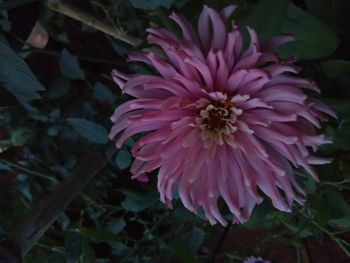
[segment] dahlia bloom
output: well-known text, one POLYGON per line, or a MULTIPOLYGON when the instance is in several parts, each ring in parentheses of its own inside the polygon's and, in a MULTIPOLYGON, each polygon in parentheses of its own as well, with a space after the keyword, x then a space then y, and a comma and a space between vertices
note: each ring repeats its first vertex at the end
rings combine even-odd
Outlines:
POLYGON ((219 197, 223 199, 233 216, 234 222, 245 222, 249 217, 255 205, 262 202, 262 193, 269 197, 276 208, 283 211, 291 211, 293 202, 303 203, 305 193, 295 180, 292 167, 302 167, 317 180, 317 176, 311 165, 328 163, 328 160, 310 155, 320 145, 331 142, 325 136, 316 134, 315 127, 319 128, 326 115, 335 116, 334 112, 318 101, 307 97, 303 90, 319 91, 314 82, 297 76, 300 69, 294 65, 292 61, 279 59, 272 49, 294 39, 290 35, 277 37, 261 44, 255 31, 249 27, 250 45, 244 50, 242 46, 242 36, 237 26, 233 24, 233 31, 227 32, 226 23, 236 7, 228 6, 219 13, 205 5, 199 19, 197 32, 183 16, 174 13, 169 17, 176 22, 182 31, 182 39, 163 28, 149 28, 148 42, 159 46, 164 54, 140 53, 130 55, 130 61, 139 61, 151 64, 158 73, 157 75, 135 75, 127 76, 116 70, 112 71, 112 76, 123 92, 135 98, 117 107, 111 119, 114 124, 109 134, 110 140, 119 135, 116 145, 119 149, 127 138, 138 133, 148 132, 133 146, 132 153, 135 159, 130 169, 134 178, 158 169, 158 187, 161 201, 171 207, 174 191, 177 190, 184 206, 195 214, 201 206, 211 224, 219 222, 223 225, 227 224, 217 205, 219 197))
POLYGON ((250 257, 246 259, 243 263, 270 263, 270 261, 262 259, 261 257, 255 258, 257 257, 250 257))

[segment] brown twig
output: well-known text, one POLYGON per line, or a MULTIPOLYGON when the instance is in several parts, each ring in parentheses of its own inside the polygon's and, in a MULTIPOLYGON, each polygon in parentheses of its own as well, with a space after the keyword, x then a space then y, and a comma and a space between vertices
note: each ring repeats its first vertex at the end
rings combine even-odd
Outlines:
POLYGON ((129 44, 135 47, 141 44, 143 42, 140 39, 129 35, 125 32, 121 30, 115 28, 110 25, 105 24, 93 16, 79 9, 61 1, 53 0, 46 0, 46 6, 56 12, 72 18, 100 31, 104 32, 104 33, 124 42, 129 44))

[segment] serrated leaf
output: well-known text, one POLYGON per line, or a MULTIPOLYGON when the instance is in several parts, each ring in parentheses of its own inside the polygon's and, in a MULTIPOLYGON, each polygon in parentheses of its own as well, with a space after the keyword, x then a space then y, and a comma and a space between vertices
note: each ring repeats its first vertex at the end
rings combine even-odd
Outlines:
POLYGON ((168 8, 170 8, 173 1, 174 0, 129 0, 132 5, 136 8, 142 9, 145 10, 152 10, 157 8, 161 6, 168 8))
POLYGON ((83 137, 89 141, 92 142, 99 144, 104 144, 108 142, 107 131, 103 126, 99 124, 92 121, 89 121, 85 119, 77 118, 68 118, 67 121, 73 128, 73 129, 83 137))
POLYGON ((125 150, 121 150, 116 154, 115 161, 117 165, 120 169, 124 169, 130 166, 130 165, 132 161, 132 157, 129 151, 125 150))
POLYGON ((59 63, 60 69, 63 75, 69 79, 74 80, 82 79, 86 78, 84 73, 81 69, 76 59, 68 50, 64 49, 61 53, 59 63))
POLYGON ((37 79, 23 60, 12 50, 7 46, 4 42, 0 41, 0 87, 4 88, 14 95, 18 101, 22 104, 36 99, 40 99, 41 97, 38 92, 45 90, 43 86, 39 83, 37 79))

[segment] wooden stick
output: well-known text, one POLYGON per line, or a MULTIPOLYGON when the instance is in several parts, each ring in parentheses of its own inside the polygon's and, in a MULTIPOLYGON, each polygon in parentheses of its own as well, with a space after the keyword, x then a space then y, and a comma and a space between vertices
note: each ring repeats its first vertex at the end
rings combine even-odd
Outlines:
POLYGON ((96 18, 87 13, 72 6, 66 3, 60 1, 54 0, 47 0, 46 5, 51 9, 56 12, 72 18, 100 31, 117 39, 127 43, 135 47, 141 44, 142 40, 138 38, 129 35, 121 30, 119 30, 109 25, 105 24, 96 18))

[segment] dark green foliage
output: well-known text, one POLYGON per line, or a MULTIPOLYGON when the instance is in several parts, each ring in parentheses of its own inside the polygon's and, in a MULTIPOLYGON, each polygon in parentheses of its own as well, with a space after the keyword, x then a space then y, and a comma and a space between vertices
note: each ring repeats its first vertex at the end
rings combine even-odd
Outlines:
MULTIPOLYGON (((298 65, 303 68, 302 75, 315 80, 321 89, 320 99, 333 107, 338 115, 338 120, 330 120, 320 131, 333 138, 333 143, 322 147, 316 154, 334 159, 331 164, 318 167, 319 183, 297 169, 297 178, 307 191, 305 206, 295 205, 291 213, 283 213, 273 208, 268 197, 255 209, 249 221, 243 225, 235 224, 226 228, 209 225, 200 209, 197 216, 185 209, 175 194, 172 210, 160 202, 155 174, 148 174, 150 182, 146 183, 131 178, 129 170, 133 160, 130 150, 139 137, 128 139, 122 148, 108 154, 108 163, 79 196, 59 217, 50 229, 24 259, 24 263, 48 262, 91 263, 124 262, 168 263, 177 262, 215 262, 241 262, 249 255, 263 256, 274 262, 290 263, 301 262, 301 252, 312 247, 312 261, 348 262, 350 254, 350 89, 350 28, 347 22, 350 16, 350 0, 251 0, 190 1, 186 0, 95 0, 91 1, 71 1, 80 10, 84 10, 119 32, 124 32, 144 40, 141 46, 133 47, 78 22, 42 7, 38 18, 51 35, 49 44, 43 51, 24 45, 25 40, 17 37, 7 10, 0 10, 0 98, 0 238, 4 237, 53 190, 68 177, 85 157, 93 152, 101 151, 114 143, 108 140, 107 134, 111 124, 109 119, 115 108, 128 99, 111 79, 110 72, 114 68, 127 73, 152 74, 152 68, 139 63, 126 63, 126 57, 131 52, 148 48, 145 29, 151 26, 163 26, 181 37, 181 30, 167 17, 174 8, 195 24, 204 4, 220 9, 229 4, 237 4, 238 8, 232 17, 247 35, 245 25, 256 29, 262 41, 281 34, 293 34, 297 40, 275 50, 285 57, 293 56, 299 59, 298 65), (7 38, 23 44, 23 49, 16 53, 7 45, 7 38), (218 247, 221 237, 225 241, 218 247), (326 251, 334 254, 321 254, 326 251)), ((25 9, 25 1, 15 1, 19 4, 25 9)), ((223 215, 230 218, 229 212, 223 215)), ((222 211, 229 211, 223 206, 222 211)))
MULTIPOLYGON (((5 89, 14 95, 18 101, 22 104, 40 98, 38 91, 43 91, 44 87, 39 83, 35 76, 30 70, 24 61, 2 41, 0 39, 0 89, 5 89)), ((1 106, 8 106, 6 105, 0 105, 1 106)))
POLYGON ((92 142, 100 144, 104 144, 108 142, 107 134, 107 130, 101 125, 84 119, 78 118, 68 118, 67 121, 73 128, 73 129, 83 137, 89 141, 92 142))
POLYGON ((142 9, 145 10, 152 10, 162 6, 169 8, 170 8, 171 4, 172 4, 173 0, 129 0, 132 5, 136 8, 142 9))

